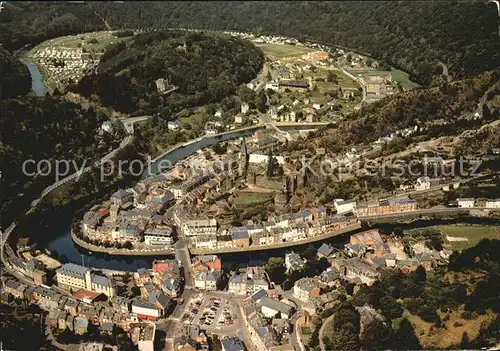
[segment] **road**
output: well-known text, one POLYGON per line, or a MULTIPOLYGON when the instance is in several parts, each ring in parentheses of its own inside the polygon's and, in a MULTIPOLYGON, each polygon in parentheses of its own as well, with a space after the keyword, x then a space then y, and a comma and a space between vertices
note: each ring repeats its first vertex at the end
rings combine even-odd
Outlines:
POLYGON ((334 316, 334 314, 333 314, 327 318, 323 323, 318 334, 319 339, 319 343, 321 351, 327 351, 325 345, 323 341, 324 337, 324 335, 323 335, 327 325, 333 320, 334 316))

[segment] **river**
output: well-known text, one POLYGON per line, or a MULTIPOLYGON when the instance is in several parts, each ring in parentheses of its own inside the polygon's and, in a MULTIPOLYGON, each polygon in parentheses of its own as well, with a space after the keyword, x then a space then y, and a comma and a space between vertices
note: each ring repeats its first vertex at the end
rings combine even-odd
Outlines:
POLYGON ((28 67, 31 76, 32 82, 32 89, 36 96, 45 96, 48 91, 50 94, 50 91, 45 84, 43 76, 36 65, 30 61, 24 56, 19 60, 22 62, 28 67))

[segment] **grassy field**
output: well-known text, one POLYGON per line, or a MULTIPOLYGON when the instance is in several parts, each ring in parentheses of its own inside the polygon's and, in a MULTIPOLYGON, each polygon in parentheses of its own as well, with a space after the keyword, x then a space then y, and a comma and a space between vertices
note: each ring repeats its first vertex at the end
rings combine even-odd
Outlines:
POLYGON ((408 74, 402 71, 392 68, 394 69, 391 69, 390 73, 394 79, 395 80, 400 83, 402 87, 406 90, 408 90, 419 87, 420 86, 416 83, 411 81, 408 74))
POLYGON ((500 228, 496 226, 467 225, 448 225, 446 226, 437 226, 436 228, 440 230, 446 239, 446 236, 459 237, 464 237, 468 239, 468 241, 451 242, 453 249, 459 251, 476 245, 480 240, 484 238, 495 239, 500 239, 500 228))
POLYGON ((310 52, 318 51, 317 50, 301 46, 290 45, 282 44, 256 44, 256 46, 260 48, 267 56, 273 59, 278 59, 286 57, 291 57, 300 56, 310 52))
POLYGON ((496 239, 500 239, 500 228, 496 226, 456 224, 457 225, 447 225, 419 228, 405 231, 405 236, 413 236, 418 238, 420 234, 428 230, 437 230, 441 232, 443 238, 447 243, 446 236, 454 237, 467 238, 467 241, 451 241, 450 243, 454 250, 460 251, 467 248, 474 246, 483 238, 496 239))
POLYGON ((234 194, 236 195, 233 200, 234 206, 239 208, 250 207, 256 205, 261 204, 268 201, 272 199, 273 196, 272 193, 265 193, 245 192, 241 192, 234 194))
POLYGON ((35 49, 39 49, 49 47, 73 49, 77 48, 81 46, 85 48, 88 52, 99 52, 104 51, 105 48, 111 44, 125 40, 128 40, 133 37, 116 38, 112 33, 104 32, 93 32, 89 33, 86 33, 75 35, 61 37, 46 41, 38 45, 35 49), (89 42, 94 39, 98 41, 94 43, 89 42))
MULTIPOLYGON (((449 315, 450 319, 442 323, 447 327, 443 328, 433 328, 433 323, 427 323, 417 316, 405 311, 403 316, 407 317, 414 327, 416 336, 420 339, 422 346, 427 349, 444 349, 461 343, 462 336, 465 331, 468 333, 470 340, 476 339, 483 323, 489 325, 496 316, 490 311, 484 315, 480 315, 474 319, 470 320, 465 320, 460 317, 462 311, 455 311, 449 315)), ((442 320, 445 315, 444 313, 439 313, 442 320)))
POLYGON ((419 87, 417 83, 410 81, 408 74, 402 71, 395 69, 390 70, 392 71, 382 71, 370 69, 348 69, 348 71, 355 76, 360 73, 361 74, 365 73, 382 74, 380 75, 386 74, 390 74, 396 82, 399 82, 403 88, 407 90, 419 87))

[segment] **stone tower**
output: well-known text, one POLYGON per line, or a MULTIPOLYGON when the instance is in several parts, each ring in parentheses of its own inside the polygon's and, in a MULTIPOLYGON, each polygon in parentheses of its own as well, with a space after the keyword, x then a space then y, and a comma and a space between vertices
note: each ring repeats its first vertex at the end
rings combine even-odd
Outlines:
POLYGON ((247 169, 248 165, 248 154, 246 142, 244 137, 243 137, 239 154, 239 162, 238 173, 240 177, 244 177, 246 174, 247 169))

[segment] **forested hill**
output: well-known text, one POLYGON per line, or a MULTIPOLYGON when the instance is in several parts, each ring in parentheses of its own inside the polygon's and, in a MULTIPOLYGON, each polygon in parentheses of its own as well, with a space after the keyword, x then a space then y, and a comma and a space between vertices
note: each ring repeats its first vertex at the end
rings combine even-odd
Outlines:
POLYGON ((315 40, 351 48, 384 60, 412 74, 413 78, 421 83, 430 83, 441 71, 438 60, 448 64, 451 75, 456 79, 471 77, 499 66, 500 58, 500 41, 498 35, 498 16, 495 4, 484 1, 376 1, 372 2, 350 1, 343 2, 305 1, 247 2, 231 1, 203 2, 180 1, 156 2, 87 2, 78 4, 65 2, 16 3, 17 8, 9 7, 0 13, 0 43, 9 50, 19 48, 28 43, 36 43, 53 37, 87 31, 106 29, 102 17, 115 29, 126 28, 164 28, 181 27, 201 29, 222 29, 248 31, 256 33, 284 35, 315 40))
POLYGON ((23 173, 23 163, 27 160, 35 161, 26 165, 26 172, 36 172, 36 164, 41 160, 50 160, 52 165, 50 169, 54 172, 54 160, 74 160, 79 164, 90 155, 98 155, 97 148, 98 142, 96 136, 103 120, 92 108, 85 110, 78 105, 53 97, 24 97, 20 99, 8 99, 0 100, 0 169, 2 173, 0 181, 0 226, 7 226, 15 216, 25 211, 26 207, 33 199, 38 197, 42 189, 55 181, 55 176, 52 172, 49 176, 35 178, 23 173))
POLYGON ((357 1, 341 2, 311 1, 241 2, 237 1, 201 2, 178 2, 157 2, 142 3, 126 2, 118 6, 111 3, 92 3, 92 7, 97 9, 113 27, 182 27, 206 29, 232 29, 265 34, 273 34, 312 39, 356 49, 393 64, 410 73, 421 83, 430 83, 437 72, 441 72, 437 59, 447 64, 452 75, 456 79, 473 76, 500 66, 500 42, 498 34, 498 14, 494 4, 483 1, 383 1, 365 2, 357 1))
POLYGON ((31 87, 31 77, 28 68, 9 53, 0 47, 0 99, 19 96, 20 95, 24 95, 28 93, 31 87))
POLYGON ((56 1, 30 2, 9 2, 4 2, 4 7, 0 14, 0 42, 5 49, 10 50, 19 49, 28 44, 35 45, 43 41, 53 38, 61 36, 105 29, 104 22, 95 13, 93 9, 85 4, 80 4, 56 1))
POLYGON ((86 75, 73 90, 85 96, 97 95, 101 103, 126 113, 139 112, 143 113, 160 112, 169 112, 178 108, 216 102, 234 93, 240 84, 248 82, 254 78, 260 70, 264 61, 263 53, 248 41, 221 35, 206 35, 202 33, 168 31, 142 34, 138 35, 129 42, 117 44, 109 48, 103 56, 98 67, 97 74, 86 75), (178 88, 172 93, 160 94, 154 81, 161 78, 168 79, 166 90, 178 88))

